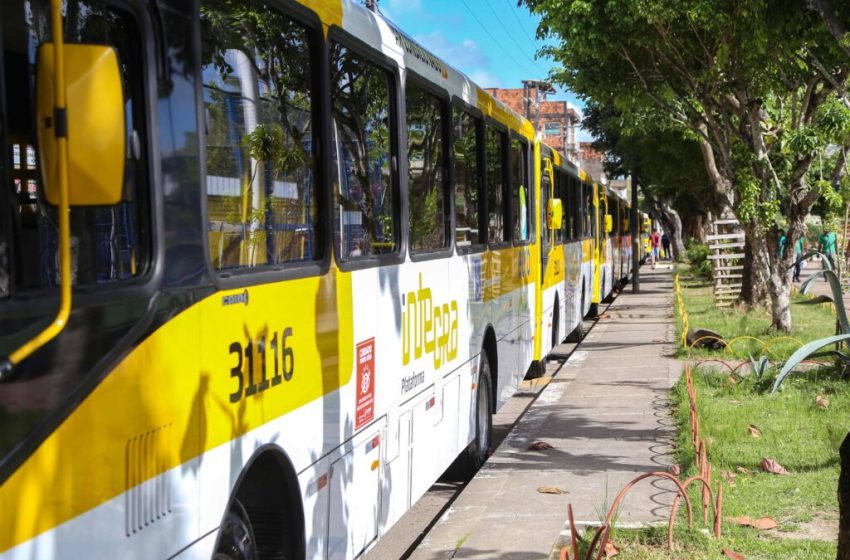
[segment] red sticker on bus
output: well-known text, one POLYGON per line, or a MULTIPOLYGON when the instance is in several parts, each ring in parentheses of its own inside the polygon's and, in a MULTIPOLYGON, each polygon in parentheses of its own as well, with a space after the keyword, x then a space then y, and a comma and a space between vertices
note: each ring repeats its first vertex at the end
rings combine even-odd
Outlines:
POLYGON ((355 430, 359 429, 374 418, 375 369, 374 348, 374 337, 358 344, 356 350, 357 377, 356 394, 355 430))

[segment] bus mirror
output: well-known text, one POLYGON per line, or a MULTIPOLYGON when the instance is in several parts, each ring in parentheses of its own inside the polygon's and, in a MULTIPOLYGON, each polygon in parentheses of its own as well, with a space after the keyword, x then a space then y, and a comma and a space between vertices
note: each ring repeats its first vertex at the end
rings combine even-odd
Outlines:
POLYGON ((563 212, 561 199, 555 198, 550 198, 547 203, 547 226, 549 230, 559 230, 562 226, 562 216, 563 212))
POLYGON ((65 44, 62 49, 64 55, 66 92, 66 116, 57 115, 54 85, 54 56, 52 43, 44 43, 39 47, 37 69, 36 98, 38 142, 45 197, 51 205, 59 204, 57 141, 57 132, 67 135, 69 204, 82 206, 99 205, 114 205, 120 201, 123 189, 124 177, 126 131, 122 82, 116 51, 111 47, 99 45, 65 44))
POLYGON ((613 229, 613 220, 611 215, 607 213, 604 217, 604 232, 607 233, 611 233, 613 229))

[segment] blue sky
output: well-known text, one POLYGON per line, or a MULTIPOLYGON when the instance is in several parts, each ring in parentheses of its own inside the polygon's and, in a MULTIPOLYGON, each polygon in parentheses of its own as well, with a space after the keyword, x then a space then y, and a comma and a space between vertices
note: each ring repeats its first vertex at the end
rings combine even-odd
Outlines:
MULTIPOLYGON (((521 88, 523 79, 548 79, 549 71, 555 64, 549 59, 535 57, 536 52, 545 43, 536 39, 536 31, 539 20, 524 7, 517 7, 517 0, 379 0, 380 11, 426 48, 452 66, 462 71, 482 87, 521 88)), ((549 96, 549 100, 568 100, 580 109, 582 105, 571 92, 556 84, 557 93, 549 96)), ((580 130, 579 140, 589 140, 588 135, 580 130)))

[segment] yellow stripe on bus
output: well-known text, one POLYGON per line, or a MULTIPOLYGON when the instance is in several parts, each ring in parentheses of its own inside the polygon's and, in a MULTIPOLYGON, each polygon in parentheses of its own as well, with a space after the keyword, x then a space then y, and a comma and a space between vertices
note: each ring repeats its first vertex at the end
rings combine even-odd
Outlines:
POLYGON ((319 2, 308 0, 296 0, 301 4, 314 11, 320 18, 326 29, 331 26, 335 26, 342 27, 343 19, 343 15, 342 0, 337 0, 333 1, 327 0, 319 2))
POLYGON ((530 121, 523 119, 504 106, 478 86, 474 86, 476 92, 477 106, 485 116, 489 116, 501 123, 506 125, 521 134, 525 138, 530 140, 534 138, 535 134, 534 128, 530 121))
POLYGON ((535 259, 535 246, 525 245, 486 252, 482 254, 482 277, 483 285, 482 289, 484 301, 491 301, 534 283, 535 276, 539 271, 539 265, 535 260, 539 261, 539 258, 535 259))
POLYGON ((354 357, 351 277, 334 269, 324 276, 216 293, 171 319, 129 354, 0 488, 0 503, 15 505, 0 509, 0 551, 11 548, 63 523, 123 493, 132 486, 185 463, 214 448, 337 389, 350 381, 354 357), (258 339, 266 334, 266 349, 270 349, 270 332, 278 332, 277 347, 282 348, 281 331, 291 329, 287 343, 297 359, 291 379, 233 403, 229 398, 239 387, 230 371, 237 359, 230 346, 237 343, 242 353, 252 340, 256 383, 260 383, 258 339), (158 458, 138 467, 144 472, 130 473, 126 457, 134 440, 162 428, 169 437, 150 438, 158 458))

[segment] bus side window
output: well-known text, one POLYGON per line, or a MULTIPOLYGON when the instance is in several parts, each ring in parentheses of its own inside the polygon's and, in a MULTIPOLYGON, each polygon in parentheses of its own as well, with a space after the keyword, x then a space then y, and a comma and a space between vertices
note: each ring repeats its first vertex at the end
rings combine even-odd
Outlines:
POLYGON ((505 215, 505 209, 504 193, 506 168, 504 157, 506 150, 507 139, 506 134, 490 126, 487 126, 486 137, 486 161, 488 224, 488 241, 491 245, 506 242, 505 215))
POLYGON ((453 110, 453 140, 452 147, 454 159, 454 186, 456 229, 455 233, 456 245, 460 247, 478 245, 484 242, 483 222, 480 212, 482 201, 482 167, 479 155, 481 140, 481 121, 463 110, 456 107, 453 110))
POLYGON ((429 93, 408 78, 405 91, 407 131, 409 244, 412 252, 433 250, 447 247, 450 239, 447 233, 447 206, 445 168, 444 117, 447 112, 446 103, 429 93))
POLYGON ((338 255, 343 259, 394 252, 399 249, 397 198, 394 191, 396 183, 395 174, 393 132, 392 77, 389 71, 373 64, 347 47, 333 41, 330 48, 331 92, 334 143, 332 150, 335 201, 334 206, 334 242, 338 255))
POLYGON ((562 174, 556 170, 554 174, 555 178, 554 197, 560 199, 562 203, 563 212, 562 227, 554 232, 554 238, 555 244, 562 244, 565 237, 564 232, 568 231, 569 223, 569 202, 564 195, 564 179, 562 174))
POLYGON ((513 239, 520 242, 528 240, 530 236, 532 219, 530 215, 531 199, 528 178, 528 143, 517 139, 511 139, 511 181, 510 185, 511 199, 511 214, 513 222, 513 239))
MULTIPOLYGON (((47 289, 55 290, 59 283, 59 241, 57 208, 47 202, 44 195, 34 122, 36 54, 41 43, 49 40, 50 3, 46 1, 11 0, 3 2, 0 33, 3 43, 0 80, 3 121, 0 125, 0 151, 0 179, 4 192, 0 199, 0 297, 47 289)), ((151 252, 150 203, 146 147, 143 46, 139 24, 129 12, 96 0, 68 0, 65 42, 107 45, 115 49, 121 64, 127 134, 123 192, 120 202, 111 206, 74 206, 70 212, 71 281, 75 287, 110 284, 131 280, 147 272, 151 252)))
POLYGON ((548 175, 545 170, 545 158, 541 158, 540 165, 541 172, 540 191, 539 195, 540 205, 539 207, 541 239, 544 259, 551 247, 552 233, 548 226, 547 213, 547 206, 550 196, 550 180, 548 175))
POLYGON ((584 208, 581 184, 575 177, 569 177, 573 206, 574 227, 573 234, 573 240, 580 240, 584 238, 585 233, 583 229, 584 227, 584 221, 583 217, 584 213, 584 208))
POLYGON ((254 1, 255 11, 230 9, 228 4, 204 3, 201 9, 204 101, 207 118, 206 143, 206 183, 208 234, 211 262, 216 270, 246 269, 319 259, 323 255, 316 178, 317 152, 313 62, 317 51, 312 33, 304 26, 291 20, 264 2, 254 1), (253 16, 257 13, 263 14, 259 20, 253 16))

